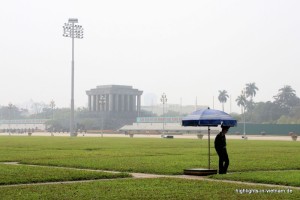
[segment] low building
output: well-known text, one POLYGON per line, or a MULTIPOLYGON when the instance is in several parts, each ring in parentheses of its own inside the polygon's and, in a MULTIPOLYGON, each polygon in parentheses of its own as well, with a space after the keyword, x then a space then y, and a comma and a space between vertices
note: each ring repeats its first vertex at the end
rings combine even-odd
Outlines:
POLYGON ((46 126, 45 121, 46 123, 47 119, 20 119, 18 120, 0 120, 0 130, 3 132, 10 132, 8 131, 20 132, 30 130, 34 130, 45 131, 47 127, 46 126))
MULTIPOLYGON (((132 124, 133 125, 126 125, 119 129, 119 131, 124 132, 144 133, 157 134, 165 133, 173 135, 178 134, 207 134, 208 130, 208 127, 200 126, 202 127, 184 127, 181 125, 182 121, 182 117, 139 117, 138 119, 137 117, 137 122, 132 124)), ((220 127, 210 127, 211 133, 211 134, 215 134, 219 132, 220 131, 220 127)))

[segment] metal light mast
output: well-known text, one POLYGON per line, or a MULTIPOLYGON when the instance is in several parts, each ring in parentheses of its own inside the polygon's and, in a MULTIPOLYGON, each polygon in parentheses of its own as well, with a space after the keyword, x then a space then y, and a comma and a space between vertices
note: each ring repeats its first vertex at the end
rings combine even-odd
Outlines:
POLYGON ((51 136, 55 136, 53 135, 54 133, 54 110, 55 104, 54 100, 51 100, 50 104, 52 112, 52 125, 51 130, 52 128, 51 132, 51 136))
POLYGON ((71 110, 70 129, 70 136, 76 136, 76 134, 74 132, 74 38, 82 39, 83 37, 83 29, 81 25, 75 25, 75 23, 78 23, 78 19, 74 18, 70 18, 68 21, 68 23, 65 23, 63 27, 64 32, 63 36, 72 38, 72 52, 71 71, 71 110))
POLYGON ((101 113, 103 113, 101 117, 101 137, 103 137, 104 122, 105 111, 105 107, 104 109, 106 103, 106 99, 104 95, 101 95, 99 102, 101 110, 104 111, 101 113))
POLYGON ((165 125, 165 115, 164 117, 165 109, 165 105, 167 102, 167 98, 165 93, 163 93, 160 100, 161 100, 163 107, 163 135, 164 137, 165 125))

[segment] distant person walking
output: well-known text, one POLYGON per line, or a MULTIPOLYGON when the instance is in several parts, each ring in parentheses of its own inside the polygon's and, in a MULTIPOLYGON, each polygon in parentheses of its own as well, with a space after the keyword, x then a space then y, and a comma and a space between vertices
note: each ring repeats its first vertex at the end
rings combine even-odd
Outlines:
POLYGON ((221 125, 222 130, 216 137, 214 143, 216 151, 219 157, 219 174, 226 174, 229 164, 229 158, 227 153, 226 144, 226 139, 225 135, 228 131, 230 127, 229 126, 225 126, 221 125))

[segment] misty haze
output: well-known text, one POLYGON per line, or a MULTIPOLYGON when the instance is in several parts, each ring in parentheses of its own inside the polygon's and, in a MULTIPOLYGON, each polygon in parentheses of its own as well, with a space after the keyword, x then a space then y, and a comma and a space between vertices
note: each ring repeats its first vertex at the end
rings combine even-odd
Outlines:
POLYGON ((0 8, 0 20, 1 24, 0 41, 1 68, 0 91, 0 199, 181 199, 300 199, 300 172, 299 136, 300 132, 300 80, 299 76, 300 58, 300 0, 253 0, 249 1, 227 0, 206 1, 190 0, 154 0, 150 1, 130 0, 92 1, 48 0, 2 1, 0 8))

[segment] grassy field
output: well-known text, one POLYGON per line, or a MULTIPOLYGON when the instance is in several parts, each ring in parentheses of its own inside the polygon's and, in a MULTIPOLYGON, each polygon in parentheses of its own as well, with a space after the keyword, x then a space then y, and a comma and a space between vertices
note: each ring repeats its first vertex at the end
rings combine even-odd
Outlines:
MULTIPOLYGON (((125 172, 140 172, 158 174, 167 174, 171 175, 182 174, 184 168, 206 168, 208 163, 207 152, 207 140, 175 139, 123 138, 80 138, 58 137, 16 137, 2 136, 0 140, 0 162, 17 162, 28 164, 109 170, 125 172)), ((220 197, 222 189, 227 191, 225 197, 229 199, 241 197, 250 199, 249 195, 236 193, 235 189, 258 189, 258 186, 254 188, 240 184, 216 183, 201 181, 170 179, 133 180, 119 180, 88 183, 61 185, 27 186, 18 186, 18 193, 14 193, 15 187, 0 188, 0 199, 18 199, 25 195, 26 199, 44 199, 43 195, 49 194, 48 199, 56 199, 55 195, 60 195, 64 199, 81 199, 84 194, 89 199, 120 199, 139 199, 139 197, 148 197, 145 199, 195 199, 220 197), (51 191, 57 191, 54 195, 51 191), (62 187, 58 191, 57 187, 62 187)), ((211 176, 212 179, 223 179, 294 186, 300 186, 300 153, 300 142, 284 141, 262 141, 228 140, 227 143, 230 160, 229 174, 211 176)), ((0 164, 0 184, 58 181, 59 180, 77 180, 125 177, 128 174, 112 174, 46 167, 17 166, 5 165, 0 164), (23 179, 20 174, 24 175, 23 179)), ((251 198, 268 199, 283 199, 299 197, 297 189, 293 194, 273 194, 267 193, 251 194, 251 198)), ((211 142, 211 167, 217 169, 218 158, 211 142)))
POLYGON ((67 181, 82 180, 105 179, 119 178, 130 177, 130 175, 125 173, 108 173, 104 172, 88 171, 72 169, 54 168, 34 166, 14 165, 8 165, 0 164, 0 185, 18 184, 33 183, 48 182, 67 181))
MULTIPOLYGON (((46 165, 65 166, 96 169, 104 169, 129 172, 142 172, 160 174, 182 174, 184 168, 204 167, 208 167, 208 157, 207 140, 176 139, 172 140, 164 139, 119 138, 73 138, 51 137, 1 137, 0 144, 0 161, 17 161, 22 163, 46 165)), ((231 140, 227 142, 230 159, 229 172, 253 171, 266 170, 300 170, 300 143, 289 141, 257 141, 231 140)), ((213 147, 213 141, 211 147, 211 164, 212 168, 218 168, 218 158, 213 147)))
POLYGON ((283 185, 300 187, 300 171, 298 170, 289 170, 285 171, 262 171, 246 172, 242 172, 232 173, 224 175, 212 175, 211 178, 219 179, 224 180, 231 180, 249 182, 265 183, 270 184, 283 185))
POLYGON ((15 187, 10 187, 0 188, 0 199, 28 199, 32 200, 37 199, 56 199, 65 200, 70 199, 74 200, 91 199, 105 199, 109 200, 116 199, 157 199, 161 200, 166 199, 182 199, 186 200, 193 199, 261 199, 299 199, 300 194, 299 190, 293 190, 291 194, 286 189, 262 187, 258 186, 254 188, 251 186, 242 186, 238 184, 211 182, 179 179, 160 178, 158 179, 133 179, 92 182, 88 183, 68 184, 50 185, 21 186, 17 188, 17 193, 15 187), (248 190, 248 193, 242 193, 243 189, 248 190), (250 193, 250 191, 254 192, 257 190, 258 193, 250 193), (275 193, 279 191, 283 193, 275 193))

